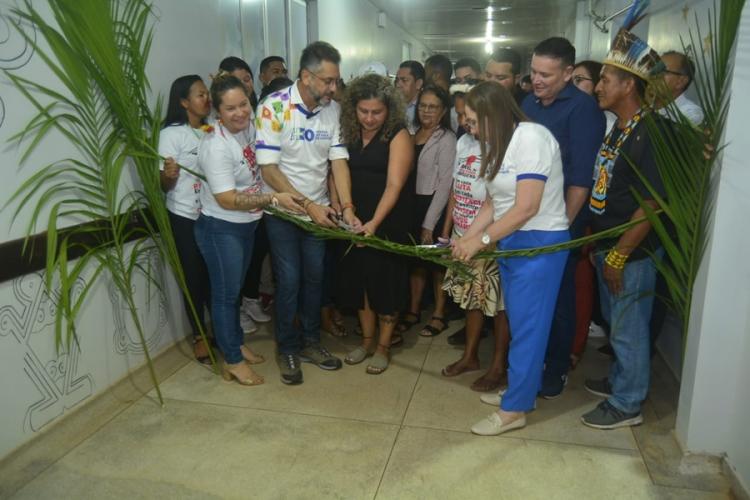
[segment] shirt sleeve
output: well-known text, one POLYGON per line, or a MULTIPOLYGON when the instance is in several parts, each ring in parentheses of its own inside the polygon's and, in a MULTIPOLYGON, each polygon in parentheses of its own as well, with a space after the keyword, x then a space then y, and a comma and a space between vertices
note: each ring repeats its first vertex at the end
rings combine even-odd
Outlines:
POLYGON ((225 141, 215 136, 213 137, 204 139, 199 150, 199 162, 205 175, 211 193, 214 194, 226 192, 236 189, 234 170, 234 161, 225 141))
POLYGON ((337 118, 332 134, 331 148, 329 148, 328 159, 331 161, 341 159, 349 159, 349 154, 345 144, 343 142, 341 137, 340 124, 339 120, 337 118))
POLYGON ((256 116, 256 155, 258 165, 279 164, 281 157, 281 143, 283 127, 283 123, 275 114, 271 106, 270 99, 266 99, 258 107, 258 112, 256 116))
POLYGON ((591 188, 591 180, 598 152, 603 141, 606 125, 606 119, 595 100, 585 95, 580 101, 579 105, 574 108, 569 117, 568 127, 571 132, 568 141, 570 164, 565 181, 565 186, 573 186, 591 188))
POLYGON ((550 132, 545 133, 546 129, 540 126, 518 127, 515 133, 520 135, 511 142, 513 150, 506 153, 506 160, 509 153, 513 155, 511 161, 516 170, 516 180, 534 179, 546 182, 551 172, 555 148, 559 147, 550 132))
POLYGON ((434 230, 438 220, 445 209, 450 195, 453 181, 453 171, 456 155, 456 142, 455 135, 449 131, 445 131, 440 141, 437 157, 438 162, 437 169, 437 186, 423 221, 422 227, 429 230, 434 230))
MULTIPOLYGON (((173 127, 166 127, 160 131, 158 147, 158 154, 163 157, 173 157, 176 161, 180 151, 178 134, 174 133, 173 127)), ((159 167, 162 172, 164 169, 164 162, 160 161, 159 167)))

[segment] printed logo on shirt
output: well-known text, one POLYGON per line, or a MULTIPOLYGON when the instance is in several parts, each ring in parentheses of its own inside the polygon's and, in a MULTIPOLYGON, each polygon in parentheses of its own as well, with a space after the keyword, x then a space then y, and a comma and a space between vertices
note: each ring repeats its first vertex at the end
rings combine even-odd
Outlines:
POLYGON ((298 140, 310 142, 321 141, 329 141, 332 139, 332 135, 330 131, 324 130, 320 130, 316 131, 302 127, 294 128, 291 135, 291 140, 298 140))

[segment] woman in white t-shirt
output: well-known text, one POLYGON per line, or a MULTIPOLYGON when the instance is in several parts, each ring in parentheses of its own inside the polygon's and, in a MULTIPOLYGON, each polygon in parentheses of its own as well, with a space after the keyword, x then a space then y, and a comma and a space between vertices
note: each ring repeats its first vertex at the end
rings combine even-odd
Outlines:
MULTIPOLYGON (((558 143, 545 127, 529 122, 508 91, 495 82, 482 82, 468 94, 465 121, 468 130, 479 138, 482 157, 481 176, 485 178, 488 196, 470 228, 453 245, 453 254, 456 259, 467 261, 489 244, 497 241, 500 250, 512 250, 559 244, 569 240, 568 226, 563 195, 563 178, 561 157, 558 143)), ((472 432, 481 435, 495 435, 525 426, 525 413, 533 409, 540 386, 546 347, 563 271, 568 254, 566 250, 526 257, 499 258, 501 281, 512 338, 509 353, 508 388, 499 395, 482 395, 482 401, 500 406, 499 410, 472 427, 472 432)))
MULTIPOLYGON (((442 287, 466 313, 465 346, 462 357, 442 369, 442 375, 448 377, 457 376, 465 372, 479 369, 478 347, 485 316, 494 318, 495 349, 491 366, 488 371, 472 383, 471 389, 480 392, 488 392, 499 388, 505 376, 505 369, 509 339, 508 327, 500 286, 498 265, 495 259, 477 259, 470 262, 471 278, 450 268, 446 272, 442 287)), ((446 212, 446 220, 443 230, 443 237, 457 240, 468 230, 486 199, 485 177, 480 176, 481 164, 481 146, 473 133, 466 133, 458 140, 453 177, 452 193, 446 212)), ((462 108, 459 118, 461 127, 465 126, 462 108)))
MULTIPOLYGON (((210 101, 208 89, 198 75, 186 75, 176 79, 171 86, 166 117, 160 134, 158 150, 160 155, 167 159, 160 167, 161 186, 166 195, 166 205, 173 235, 183 271, 188 292, 200 322, 205 325, 204 310, 209 304, 209 281, 205 263, 196 243, 194 235, 194 225, 200 213, 200 198, 201 180, 179 167, 185 167, 193 171, 196 169, 199 143, 206 127, 205 120, 210 112, 210 101)), ((194 354, 199 363, 210 364, 208 347, 203 340, 191 309, 185 299, 185 308, 193 333, 194 354)))
POLYGON ((264 207, 273 204, 298 213, 302 210, 289 193, 261 193, 262 182, 258 165, 255 160, 255 129, 253 125, 253 112, 247 92, 240 80, 226 73, 221 73, 215 77, 211 86, 211 97, 218 119, 213 129, 204 136, 200 143, 198 163, 206 178, 201 194, 201 213, 195 225, 195 237, 208 268, 211 288, 211 311, 214 334, 225 361, 223 375, 226 380, 236 379, 241 385, 257 385, 263 383, 263 377, 254 372, 246 362, 253 364, 264 362, 264 357, 254 353, 244 345, 239 313, 239 295, 253 249, 254 233, 264 207))

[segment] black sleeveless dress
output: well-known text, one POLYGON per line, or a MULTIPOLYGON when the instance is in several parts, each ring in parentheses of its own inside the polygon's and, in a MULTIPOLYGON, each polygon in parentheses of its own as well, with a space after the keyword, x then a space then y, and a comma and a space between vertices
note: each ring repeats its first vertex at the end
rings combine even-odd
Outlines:
MULTIPOLYGON (((362 309, 366 292, 370 306, 376 313, 390 315, 405 309, 408 298, 408 274, 407 259, 396 254, 367 248, 352 247, 338 265, 337 301, 341 306, 362 309)), ((386 140, 382 139, 382 129, 364 148, 361 142, 349 146, 349 167, 351 175, 352 197, 359 218, 364 224, 372 219, 386 186, 390 145, 393 138, 402 128, 398 128, 386 140)), ((397 202, 376 231, 377 237, 404 244, 411 244, 410 234, 413 219, 415 180, 412 168, 412 173, 401 191, 397 202)))

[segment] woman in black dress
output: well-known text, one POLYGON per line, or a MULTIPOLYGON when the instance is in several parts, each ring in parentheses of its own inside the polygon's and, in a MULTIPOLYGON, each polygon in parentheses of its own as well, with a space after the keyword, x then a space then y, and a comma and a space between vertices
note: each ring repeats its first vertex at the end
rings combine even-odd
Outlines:
MULTIPOLYGON (((413 168, 413 144, 404 123, 404 105, 401 97, 389 79, 373 74, 368 74, 354 80, 348 85, 342 105, 342 134, 350 153, 349 163, 352 185, 352 196, 364 233, 399 243, 409 243, 409 232, 413 217, 411 204, 414 178, 410 174, 413 168)), ((408 296, 408 271, 405 257, 364 247, 350 249, 338 267, 338 297, 340 304, 357 309, 363 335, 363 343, 345 357, 347 364, 359 364, 372 354, 367 373, 380 374, 388 368, 389 350, 398 312, 405 307, 408 296), (375 338, 378 328, 381 335, 376 343, 375 338)))

